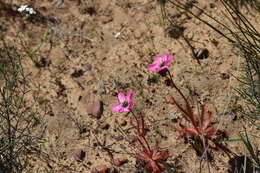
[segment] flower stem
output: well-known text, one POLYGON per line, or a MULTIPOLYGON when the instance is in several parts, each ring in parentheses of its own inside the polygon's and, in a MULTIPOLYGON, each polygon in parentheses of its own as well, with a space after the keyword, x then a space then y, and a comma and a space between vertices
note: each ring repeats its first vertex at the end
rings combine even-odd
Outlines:
POLYGON ((169 76, 171 81, 172 87, 176 88, 175 89, 181 96, 184 100, 185 102, 187 111, 183 108, 182 108, 180 104, 178 104, 174 99, 174 101, 177 106, 190 120, 196 130, 198 130, 197 128, 197 124, 194 118, 194 117, 191 106, 190 105, 187 99, 177 86, 176 86, 174 82, 171 74, 169 70, 167 68, 167 72, 169 76))
POLYGON ((186 120, 191 122, 191 123, 198 133, 200 133, 200 130, 198 129, 196 121, 194 119, 192 111, 191 114, 187 113, 184 109, 185 108, 182 108, 180 104, 178 102, 177 103, 173 97, 173 100, 175 104, 186 116, 183 117, 186 119, 186 120))
MULTIPOLYGON (((144 146, 144 145, 142 141, 139 139, 142 138, 147 147, 149 151, 151 151, 150 145, 149 144, 144 135, 140 135, 140 133, 138 133, 138 140, 142 146, 143 148, 147 148, 145 147, 144 146)), ((139 128, 138 125, 139 127, 139 122, 137 117, 133 111, 131 109, 130 112, 131 112, 133 116, 136 121, 137 125, 137 128, 139 128)), ((144 124, 141 125, 144 126, 144 124)))
POLYGON ((136 121, 138 125, 138 120, 136 116, 132 110, 130 108, 130 113, 131 111, 132 115, 136 121))
POLYGON ((173 81, 172 75, 171 74, 169 70, 167 68, 167 72, 170 78, 172 86, 173 86, 182 97, 187 105, 189 105, 187 99, 186 98, 183 94, 175 84, 173 81))

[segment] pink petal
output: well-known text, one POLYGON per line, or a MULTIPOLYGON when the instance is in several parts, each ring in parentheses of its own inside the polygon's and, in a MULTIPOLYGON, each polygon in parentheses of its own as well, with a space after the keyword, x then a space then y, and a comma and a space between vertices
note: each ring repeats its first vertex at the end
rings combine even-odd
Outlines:
POLYGON ((173 56, 170 54, 165 54, 164 56, 156 55, 156 57, 152 64, 149 64, 147 69, 151 71, 159 71, 167 69, 168 67, 171 63, 173 56), (163 62, 163 66, 161 68, 160 66, 163 62))
POLYGON ((154 64, 149 64, 147 69, 151 71, 158 71, 160 68, 158 64, 156 64, 152 63, 154 64))
POLYGON ((162 57, 163 62, 167 62, 168 61, 168 57, 169 56, 165 55, 162 57))
POLYGON ((168 66, 167 67, 171 64, 171 60, 168 60, 164 62, 164 66, 168 66))
POLYGON ((123 112, 123 106, 122 108, 121 104, 114 104, 112 107, 112 112, 114 113, 118 112, 119 113, 123 112))
POLYGON ((173 55, 169 53, 167 54, 166 55, 168 59, 168 60, 172 60, 173 59, 173 55))
POLYGON ((158 62, 152 62, 154 63, 147 65, 150 66, 159 66, 161 64, 158 62))
POLYGON ((164 70, 168 68, 169 67, 164 65, 163 67, 160 67, 158 71, 160 71, 164 70))
POLYGON ((160 65, 162 62, 162 57, 160 55, 156 55, 156 57, 154 61, 153 60, 152 64, 149 64, 147 69, 151 71, 158 71, 158 69, 160 65))
POLYGON ((164 57, 164 64, 165 66, 169 66, 173 58, 174 57, 170 54, 166 54, 164 57))
POLYGON ((128 91, 128 96, 127 94, 126 99, 129 103, 130 102, 132 101, 133 93, 134 95, 133 91, 128 91))
POLYGON ((132 100, 128 102, 128 109, 132 109, 132 108, 134 104, 134 102, 132 100))
POLYGON ((129 112, 131 110, 128 108, 122 108, 122 112, 129 112))
POLYGON ((162 58, 162 62, 165 64, 168 60, 167 56, 163 56, 162 58))
POLYGON ((157 54, 155 60, 153 62, 161 63, 162 57, 161 55, 157 54))
POLYGON ((122 103, 126 101, 126 97, 123 92, 119 92, 117 96, 119 102, 122 103))

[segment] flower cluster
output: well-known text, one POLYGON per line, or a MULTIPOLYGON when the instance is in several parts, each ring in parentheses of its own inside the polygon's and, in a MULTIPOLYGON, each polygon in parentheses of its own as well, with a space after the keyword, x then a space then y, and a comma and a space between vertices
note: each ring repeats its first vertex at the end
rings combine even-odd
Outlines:
POLYGON ((131 112, 133 116, 136 121, 136 125, 133 125, 133 128, 136 129, 136 134, 134 137, 139 143, 141 147, 142 148, 138 148, 138 152, 136 152, 135 156, 138 161, 143 163, 145 164, 144 169, 149 170, 150 170, 154 173, 161 173, 164 169, 164 163, 169 156, 169 155, 168 151, 160 151, 159 148, 151 149, 151 148, 146 137, 146 124, 143 116, 142 115, 138 117, 137 117, 131 109, 133 108, 134 104, 133 98, 132 98, 134 93, 132 91, 128 91, 127 95, 126 96, 123 92, 119 92, 117 96, 118 102, 118 103, 113 105, 112 110, 112 112, 117 113, 124 113, 131 112))
MULTIPOLYGON (((181 133, 181 136, 185 139, 189 138, 193 141, 191 143, 198 155, 202 156, 205 150, 206 150, 207 140, 211 140, 216 138, 216 131, 211 123, 211 111, 205 112, 205 105, 200 105, 199 117, 195 116, 192 106, 189 101, 182 92, 175 84, 168 68, 172 61, 173 57, 171 54, 166 54, 164 55, 156 55, 155 59, 152 63, 148 65, 147 70, 152 71, 166 71, 172 84, 171 86, 174 88, 184 101, 184 104, 181 104, 172 97, 168 97, 169 103, 176 105, 177 107, 183 114, 184 119, 190 123, 190 125, 184 125, 179 122, 179 128, 174 128, 181 133), (205 143, 202 142, 206 139, 205 143)), ((146 132, 147 128, 148 128, 142 115, 137 117, 132 109, 134 105, 133 96, 133 91, 128 91, 127 96, 123 92, 119 92, 117 96, 118 103, 113 105, 112 112, 117 113, 124 113, 131 112, 131 114, 134 118, 137 124, 132 127, 136 129, 135 138, 139 143, 141 147, 135 155, 136 159, 141 162, 145 164, 144 169, 150 170, 154 173, 158 173, 162 172, 165 167, 165 162, 169 155, 168 151, 162 151, 158 148, 151 148, 147 139, 146 132)))
MULTIPOLYGON (((154 173, 159 173, 163 171, 164 167, 164 163, 169 156, 169 155, 168 151, 160 151, 159 148, 151 149, 151 148, 146 137, 146 129, 147 127, 143 116, 137 117, 132 110, 134 103, 133 98, 132 98, 134 93, 132 91, 128 91, 127 95, 126 96, 123 92, 119 92, 117 96, 118 103, 113 105, 112 108, 112 112, 115 113, 124 113, 131 112, 136 122, 136 125, 133 125, 133 128, 136 129, 136 134, 135 138, 139 143, 141 147, 137 153, 136 154, 136 159, 141 162, 145 163, 144 169, 149 170, 150 170, 154 173)), ((162 56, 158 55, 156 57, 152 64, 148 65, 148 70, 153 71, 158 71, 167 70, 172 60, 173 56, 169 54, 167 54, 162 56)))
POLYGON ((29 8, 28 5, 22 5, 16 10, 21 13, 21 12, 25 11, 32 15, 32 14, 36 14, 35 10, 33 8, 29 8))

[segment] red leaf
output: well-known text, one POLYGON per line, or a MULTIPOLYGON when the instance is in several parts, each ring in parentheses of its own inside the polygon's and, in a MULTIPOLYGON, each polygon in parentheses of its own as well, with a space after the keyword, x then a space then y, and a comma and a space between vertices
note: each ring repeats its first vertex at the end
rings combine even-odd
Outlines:
POLYGON ((137 154, 136 156, 138 160, 145 162, 145 164, 146 164, 144 168, 147 169, 151 169, 153 173, 161 173, 164 168, 164 167, 162 163, 163 162, 169 157, 168 151, 160 151, 156 149, 151 151, 144 149, 144 150, 138 153, 137 154))
POLYGON ((169 155, 168 151, 163 151, 165 152, 161 151, 160 153, 160 151, 156 151, 153 153, 153 157, 152 155, 153 160, 163 160, 167 159, 169 155))

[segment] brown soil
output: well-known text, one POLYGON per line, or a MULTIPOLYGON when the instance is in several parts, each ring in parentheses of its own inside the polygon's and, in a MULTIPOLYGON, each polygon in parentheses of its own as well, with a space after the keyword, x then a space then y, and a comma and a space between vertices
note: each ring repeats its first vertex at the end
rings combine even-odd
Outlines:
MULTIPOLYGON (((43 161, 43 157, 35 158, 30 165, 31 172, 90 172, 96 165, 106 165, 114 170, 113 159, 119 158, 128 159, 128 162, 116 169, 120 172, 129 173, 135 172, 140 168, 136 167, 135 160, 129 153, 133 152, 126 140, 120 138, 121 134, 117 129, 116 120, 120 122, 126 119, 128 124, 122 129, 130 128, 129 116, 122 114, 115 114, 111 112, 112 104, 116 102, 116 92, 133 90, 135 103, 134 111, 143 113, 150 128, 148 133, 149 139, 153 146, 157 143, 160 148, 168 149, 170 153, 167 163, 171 164, 180 172, 199 172, 200 162, 202 163, 202 172, 208 172, 206 161, 201 161, 189 144, 185 144, 183 140, 178 138, 179 133, 171 127, 177 125, 170 120, 183 117, 175 106, 166 102, 166 96, 171 95, 180 98, 172 88, 165 86, 164 77, 159 77, 158 83, 151 83, 151 78, 159 75, 146 69, 148 64, 152 62, 155 54, 174 53, 174 60, 169 69, 174 77, 175 83, 183 90, 186 95, 190 95, 188 88, 195 93, 193 99, 207 105, 207 109, 213 111, 213 120, 218 128, 226 132, 229 139, 237 139, 239 131, 243 130, 243 126, 247 128, 249 132, 255 133, 255 127, 242 119, 238 113, 236 121, 229 118, 230 112, 234 111, 243 105, 243 101, 238 97, 233 89, 239 85, 236 79, 231 76, 227 79, 220 78, 222 73, 232 74, 236 76, 240 74, 240 67, 242 60, 237 54, 237 50, 228 42, 201 22, 190 16, 183 14, 177 19, 185 29, 184 34, 195 48, 205 48, 209 50, 209 58, 201 60, 201 66, 192 58, 190 49, 182 38, 176 39, 171 38, 165 31, 166 25, 161 16, 160 8, 156 1, 148 0, 108 0, 82 1, 65 0, 64 4, 57 7, 52 6, 53 0, 34 1, 21 0, 12 2, 12 9, 16 10, 21 4, 27 4, 35 9, 38 17, 30 17, 11 10, 1 10, 0 14, 2 37, 7 41, 17 40, 14 44, 22 50, 21 41, 26 49, 32 51, 38 49, 37 53, 32 56, 37 63, 36 65, 27 54, 24 54, 23 63, 25 71, 29 75, 28 80, 33 91, 37 91, 47 105, 47 114, 43 117, 46 129, 41 149, 47 154, 49 159, 43 161), (101 100, 104 104, 104 111, 99 120, 88 114, 86 108, 88 104, 96 100, 101 100), (72 155, 80 148, 85 152, 85 158, 81 161, 76 161, 72 155), (109 125, 109 128, 101 128, 109 125)), ((222 151, 212 151, 213 159, 211 166, 211 172, 227 172, 229 157, 222 151)), ((223 9, 218 2, 213 1, 199 0, 199 5, 204 4, 205 11, 220 19, 223 9)), ((238 155, 244 155, 245 149, 241 142, 228 142, 227 146, 232 152, 238 155)), ((260 23, 254 13, 247 12, 248 19, 254 24, 260 23)), ((177 14, 169 5, 168 10, 177 14)))

